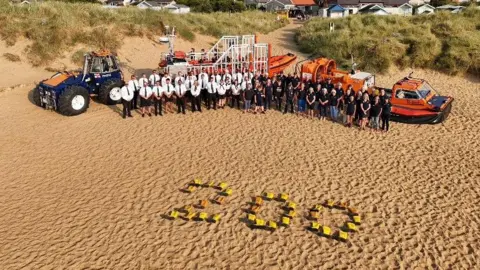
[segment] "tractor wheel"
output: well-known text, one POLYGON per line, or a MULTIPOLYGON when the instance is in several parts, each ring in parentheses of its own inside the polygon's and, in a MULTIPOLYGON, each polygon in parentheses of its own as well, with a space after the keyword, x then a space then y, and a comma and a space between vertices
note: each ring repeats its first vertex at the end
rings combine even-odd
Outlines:
POLYGON ((60 113, 67 116, 71 116, 78 115, 86 111, 89 106, 90 99, 89 95, 88 90, 80 86, 68 86, 65 90, 60 96, 58 102, 58 109, 60 113))
POLYGON ((122 82, 119 80, 110 80, 105 82, 101 85, 101 86, 99 90, 98 98, 101 103, 108 105, 113 105, 119 103, 121 100, 121 95, 120 90, 122 86, 122 82))
POLYGON ((36 105, 40 107, 45 107, 42 104, 40 95, 40 91, 39 91, 38 87, 35 87, 32 92, 32 97, 33 101, 35 104, 36 105))

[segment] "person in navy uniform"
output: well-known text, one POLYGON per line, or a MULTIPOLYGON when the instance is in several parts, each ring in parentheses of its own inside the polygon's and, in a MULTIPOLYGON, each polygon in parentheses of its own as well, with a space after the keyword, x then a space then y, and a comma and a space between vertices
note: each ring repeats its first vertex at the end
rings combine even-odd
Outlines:
POLYGON ((154 108, 155 116, 159 116, 158 115, 162 116, 163 114, 162 102, 164 89, 163 88, 160 84, 160 81, 156 81, 155 86, 154 85, 152 89, 153 93, 153 97, 152 97, 154 108))
POLYGON ((348 95, 346 99, 345 106, 345 112, 347 117, 346 122, 346 126, 348 127, 352 127, 353 123, 353 119, 356 112, 356 107, 357 109, 355 97, 354 95, 348 95))
POLYGON ((153 93, 151 88, 146 81, 143 86, 140 90, 140 104, 142 117, 144 117, 146 112, 150 116, 152 116, 152 104, 151 100, 153 93))
POLYGON ((331 92, 334 88, 334 86, 332 82, 331 78, 327 78, 324 82, 322 86, 322 88, 326 88, 329 95, 331 92))
POLYGON ((253 90, 250 82, 248 82, 245 90, 243 94, 244 100, 244 113, 250 112, 252 99, 253 99, 255 94, 254 90, 253 90))
POLYGON ((264 111, 266 111, 270 109, 271 107, 272 98, 273 90, 273 85, 271 79, 267 79, 264 89, 265 91, 264 107, 264 111))
POLYGON ((131 112, 131 102, 134 97, 134 91, 129 88, 128 85, 124 85, 121 89, 121 93, 123 109, 123 116, 121 116, 125 119, 128 115, 128 117, 132 117, 131 112))
POLYGON ((319 104, 319 110, 320 120, 326 120, 327 114, 327 109, 329 105, 329 98, 328 91, 326 88, 322 88, 322 89, 318 96, 319 104))
POLYGON ((360 118, 360 128, 361 130, 365 130, 365 128, 368 122, 368 118, 370 113, 371 106, 371 102, 370 102, 368 93, 364 92, 363 95, 362 103, 361 103, 359 116, 360 118))
POLYGON ((281 107, 283 94, 284 90, 283 92, 282 82, 281 79, 274 79, 272 86, 273 88, 275 99, 276 105, 276 109, 281 112, 282 111, 281 107))
POLYGON ((217 95, 218 85, 215 81, 215 80, 213 76, 209 79, 211 80, 206 84, 206 88, 209 95, 209 97, 207 105, 207 109, 210 110, 213 104, 213 109, 216 110, 217 108, 217 95))
POLYGON ((314 117, 315 99, 315 95, 314 90, 311 86, 309 89, 309 91, 306 97, 307 107, 308 112, 308 116, 309 118, 313 118, 314 117))
POLYGON ((201 107, 201 94, 202 88, 199 83, 199 81, 194 81, 192 85, 190 90, 192 98, 191 100, 191 104, 192 112, 193 112, 197 111, 202 112, 201 107))
POLYGON ((138 101, 140 86, 144 84, 140 84, 135 75, 131 75, 131 79, 128 83, 129 91, 132 91, 134 94, 134 96, 131 103, 131 109, 138 109, 138 101))
POLYGON ((186 107, 185 102, 185 96, 187 92, 187 90, 184 84, 183 84, 182 80, 178 80, 176 85, 175 88, 175 92, 177 108, 177 113, 179 114, 181 113, 186 114, 185 107, 186 107))
POLYGON ((240 109, 241 90, 241 86, 238 84, 237 80, 234 80, 232 85, 231 86, 231 91, 232 95, 231 102, 231 107, 234 108, 235 106, 235 102, 237 105, 237 109, 240 109))
POLYGON ((384 104, 382 108, 382 131, 384 132, 388 132, 389 130, 389 122, 391 114, 391 106, 390 99, 386 98, 385 99, 384 104))
POLYGON ((289 85, 286 91, 285 92, 285 101, 286 99, 284 111, 283 113, 286 114, 288 110, 289 105, 290 107, 290 111, 293 115, 294 111, 294 106, 295 92, 292 84, 289 84, 289 85))

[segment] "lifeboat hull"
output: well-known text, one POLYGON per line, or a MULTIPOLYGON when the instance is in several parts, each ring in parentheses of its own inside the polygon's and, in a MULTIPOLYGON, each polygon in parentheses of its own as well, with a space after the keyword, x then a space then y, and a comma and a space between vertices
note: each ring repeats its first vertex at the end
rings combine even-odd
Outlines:
POLYGON ((436 124, 441 123, 447 119, 451 111, 452 107, 452 102, 449 102, 441 111, 435 111, 424 109, 413 109, 402 107, 396 106, 392 106, 391 120, 397 122, 405 123, 410 124, 436 124))
POLYGON ((270 57, 269 62, 269 75, 273 77, 273 74, 277 74, 282 72, 291 65, 293 64, 293 63, 297 58, 297 56, 293 54, 289 53, 285 55, 274 56, 270 57))

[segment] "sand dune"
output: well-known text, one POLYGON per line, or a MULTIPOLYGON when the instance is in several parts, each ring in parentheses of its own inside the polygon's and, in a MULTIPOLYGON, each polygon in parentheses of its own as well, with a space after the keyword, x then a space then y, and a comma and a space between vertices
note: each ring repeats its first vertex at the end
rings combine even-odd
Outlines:
MULTIPOLYGON (((123 120, 119 115, 120 106, 106 106, 92 102, 88 113, 75 117, 67 117, 35 107, 28 98, 31 87, 21 87, 0 92, 0 162, 0 269, 333 269, 476 269, 480 262, 480 217, 480 152, 480 82, 476 79, 452 77, 429 71, 417 71, 415 76, 427 79, 435 88, 456 98, 450 118, 442 125, 407 125, 394 123, 388 136, 344 128, 340 125, 301 118, 272 111, 265 115, 249 115, 230 109, 183 115, 171 114, 155 118, 141 118, 136 112, 133 119, 123 120), (347 244, 317 236, 306 229, 308 208, 329 198, 337 200, 345 199, 360 210, 363 220, 359 233, 354 233, 347 244), (291 227, 271 232, 250 229, 244 222, 246 208, 252 197, 266 190, 289 193, 298 206, 299 217, 294 219, 291 227), (214 190, 203 190, 189 195, 179 190, 196 177, 209 181, 226 181, 234 191, 225 205, 208 208, 209 213, 220 212, 223 219, 217 224, 179 220, 172 221, 161 217, 174 208, 215 196, 214 190)), ((282 50, 292 50, 290 41, 281 39, 290 26, 263 37, 282 50)), ((267 219, 276 219, 281 212, 279 204, 268 202, 260 214, 267 219)), ((407 72, 394 72, 376 77, 380 85, 391 85, 407 72)), ((326 215, 322 221, 337 228, 344 218, 340 213, 326 215)), ((134 68, 143 68, 153 63, 136 62, 124 51, 134 68)), ((153 55, 157 46, 144 45, 153 55)))

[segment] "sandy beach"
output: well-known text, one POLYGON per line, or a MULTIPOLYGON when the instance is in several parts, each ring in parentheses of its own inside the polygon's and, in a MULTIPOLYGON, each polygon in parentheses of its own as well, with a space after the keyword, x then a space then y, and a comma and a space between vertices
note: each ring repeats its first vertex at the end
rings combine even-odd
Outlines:
MULTIPOLYGON (((121 106, 107 106, 93 101, 85 114, 69 118, 34 106, 29 93, 35 82, 51 74, 43 69, 29 67, 24 62, 14 63, 2 61, 0 65, 0 111, 0 269, 477 269, 480 264, 480 125, 480 78, 454 77, 431 71, 415 70, 415 77, 424 78, 440 93, 455 97, 452 112, 445 123, 437 125, 410 125, 393 123, 389 134, 376 134, 336 124, 270 111, 265 115, 244 114, 231 108, 188 115, 167 114, 162 117, 143 118, 135 111, 134 118, 125 120, 120 117, 121 106), (345 200, 360 211, 362 223, 346 243, 319 236, 306 229, 310 222, 306 217, 309 208, 328 199, 345 200), (298 215, 288 228, 280 228, 274 232, 249 228, 245 221, 248 202, 265 191, 288 193, 297 206, 298 215), (233 191, 225 204, 209 206, 205 212, 222 214, 218 224, 164 218, 172 209, 215 197, 215 191, 206 188, 188 195, 180 190, 197 177, 204 181, 227 182, 233 191), (12 77, 12 70, 18 70, 18 77, 12 77)), ((118 54, 130 71, 155 68, 164 46, 151 41, 127 40, 118 54)), ((275 53, 293 52, 303 58, 294 45, 292 32, 297 25, 289 25, 259 39, 273 44, 275 53)), ((321 221, 336 230, 347 218, 338 211, 327 210, 321 221)), ((259 215, 268 220, 279 220, 281 203, 267 202, 259 215)), ((404 70, 376 76, 378 85, 390 86, 410 71, 404 70)), ((178 49, 207 47, 214 39, 200 36, 194 44, 178 40, 178 49)), ((1 44, 0 50, 13 50, 1 44)))

